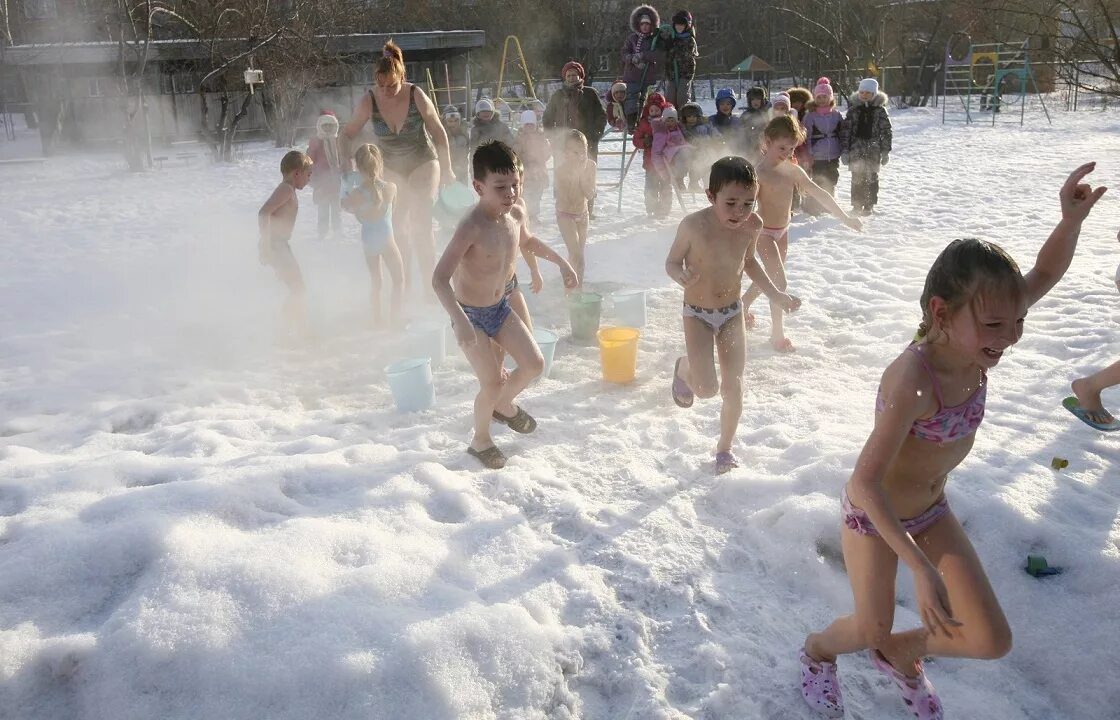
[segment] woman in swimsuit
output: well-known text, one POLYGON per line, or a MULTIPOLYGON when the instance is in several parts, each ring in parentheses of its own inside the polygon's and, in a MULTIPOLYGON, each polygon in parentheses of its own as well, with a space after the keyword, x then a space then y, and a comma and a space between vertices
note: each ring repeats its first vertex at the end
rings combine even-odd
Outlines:
POLYGON ((432 103, 421 88, 405 81, 405 70, 402 50, 390 39, 374 69, 375 86, 360 101, 343 133, 350 140, 358 136, 367 121, 371 124, 376 142, 383 157, 386 179, 402 188, 393 215, 394 234, 400 244, 406 288, 411 286, 411 259, 415 253, 423 281, 420 287, 427 287, 434 268, 435 243, 432 225, 432 210, 439 186, 454 182, 456 178, 451 166, 447 135, 432 103))
POLYGON ((893 681, 913 715, 923 720, 942 718, 941 703, 923 672, 921 657, 936 656, 995 659, 1011 650, 1011 630, 976 553, 943 494, 948 476, 968 455, 984 413, 988 370, 996 366, 1004 352, 1021 338, 1026 311, 1055 285, 1069 266, 1084 219, 1104 191, 1080 183, 1094 167, 1091 162, 1072 173, 1060 192, 1063 217, 1038 254, 1035 267, 1023 276, 1014 261, 997 245, 977 240, 955 240, 942 252, 927 275, 921 302, 923 316, 918 340, 889 365, 881 378, 874 427, 843 493, 841 534, 844 560, 854 597, 855 611, 806 638, 801 654, 802 694, 809 705, 827 717, 842 717, 843 705, 835 664, 838 655, 870 649, 871 663, 893 681), (922 627, 893 633, 896 573, 899 559, 911 568, 922 627))

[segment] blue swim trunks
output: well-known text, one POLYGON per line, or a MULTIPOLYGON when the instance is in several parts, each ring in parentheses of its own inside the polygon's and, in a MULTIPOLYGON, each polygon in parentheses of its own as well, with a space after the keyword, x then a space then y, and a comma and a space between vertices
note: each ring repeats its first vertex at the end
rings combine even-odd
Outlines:
POLYGON ((508 301, 508 296, 504 295, 496 304, 485 307, 470 306, 459 303, 465 314, 472 324, 491 338, 495 337, 503 324, 512 311, 508 301))

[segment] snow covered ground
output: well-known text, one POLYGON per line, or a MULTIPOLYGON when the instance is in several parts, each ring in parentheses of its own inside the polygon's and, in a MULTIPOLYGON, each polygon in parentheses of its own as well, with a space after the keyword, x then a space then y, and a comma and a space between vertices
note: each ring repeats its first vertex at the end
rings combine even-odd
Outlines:
MULTIPOLYGON (((511 460, 503 471, 484 471, 465 454, 475 384, 463 359, 452 355, 436 370, 437 407, 411 416, 394 411, 382 367, 409 352, 410 339, 368 329, 365 273, 354 230, 344 242, 317 242, 310 193, 305 193, 293 247, 308 280, 319 339, 306 348, 276 342, 280 288, 255 258, 255 211, 276 183, 281 150, 254 146, 233 166, 168 163, 161 172, 128 175, 115 155, 53 158, 39 164, 0 168, 0 718, 508 718, 513 719, 810 718, 799 696, 797 650, 806 632, 851 609, 849 587, 839 559, 839 491, 869 430, 878 376, 916 329, 923 275, 951 238, 974 234, 1003 243, 1025 268, 1059 217, 1057 190, 1069 171, 1087 159, 1101 162, 1091 181, 1120 188, 1120 115, 1092 113, 1029 116, 1027 127, 942 127, 936 110, 895 113, 895 151, 884 173, 880 212, 856 235, 830 219, 799 220, 793 230, 788 275, 805 305, 786 325, 800 352, 779 357, 767 347, 765 312, 750 339, 746 408, 736 449, 744 467, 718 478, 711 473, 719 401, 680 411, 668 397, 672 360, 681 352, 680 290, 662 272, 676 221, 649 225, 642 210, 640 171, 628 177, 621 213, 601 202, 588 256, 589 285, 650 290, 636 382, 618 387, 600 381, 598 350, 570 344, 559 276, 546 264, 547 288, 530 302, 538 324, 562 335, 552 373, 523 396, 541 426, 532 436, 496 435, 511 460)), ((1120 690, 1112 675, 1120 634, 1120 439, 1089 430, 1060 407, 1072 378, 1120 357, 1120 302, 1112 278, 1120 256, 1116 191, 1105 196, 1087 223, 1069 275, 1028 317, 1026 336, 993 373, 988 412, 973 452, 950 482, 949 496, 986 565, 1015 632, 1015 649, 1001 662, 936 659, 927 666, 952 718, 1117 718, 1120 690), (1022 570, 1027 553, 1042 553, 1065 574, 1037 581, 1022 570)), ((894 689, 859 655, 839 661, 851 719, 907 718, 894 689)), ((900 575, 898 625, 917 625, 910 578, 900 575)), ((411 318, 444 317, 438 307, 414 306, 411 318)), ((562 248, 554 226, 540 234, 562 248)))

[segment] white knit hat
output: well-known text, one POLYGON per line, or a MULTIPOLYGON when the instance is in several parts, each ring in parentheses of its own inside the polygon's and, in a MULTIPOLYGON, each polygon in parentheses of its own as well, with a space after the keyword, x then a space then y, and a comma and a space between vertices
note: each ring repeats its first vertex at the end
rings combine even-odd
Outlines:
POLYGON ((858 88, 858 92, 868 92, 874 94, 878 93, 879 87, 877 80, 873 78, 866 78, 860 81, 858 88))
POLYGON ((665 108, 662 114, 662 120, 674 119, 674 120, 678 119, 678 111, 672 106, 665 108))
POLYGON ((483 112, 494 112, 494 105, 492 101, 487 98, 480 99, 475 107, 476 115, 483 112))
POLYGON ((537 118, 536 113, 532 110, 525 110, 520 115, 520 124, 523 126, 530 125, 537 126, 537 118))

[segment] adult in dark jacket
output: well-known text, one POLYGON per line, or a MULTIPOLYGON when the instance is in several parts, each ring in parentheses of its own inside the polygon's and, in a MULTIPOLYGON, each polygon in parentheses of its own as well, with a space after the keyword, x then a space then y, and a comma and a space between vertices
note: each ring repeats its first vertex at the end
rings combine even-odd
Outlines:
MULTIPOLYGON (((564 86, 552 95, 545 110, 542 123, 546 133, 552 134, 564 129, 576 129, 583 133, 587 139, 589 157, 593 160, 597 159, 598 143, 605 132, 607 121, 606 111, 595 89, 584 85, 585 75, 584 68, 577 62, 571 61, 563 66, 564 86)), ((554 147, 564 147, 563 143, 554 143, 554 147)))
POLYGON ((660 62, 664 53, 658 50, 660 17, 656 9, 648 5, 640 5, 633 10, 630 17, 630 26, 632 31, 625 42, 621 54, 621 60, 623 71, 623 80, 627 86, 627 100, 625 106, 628 128, 631 132, 636 125, 639 113, 645 98, 647 88, 656 84, 661 77, 660 62))

